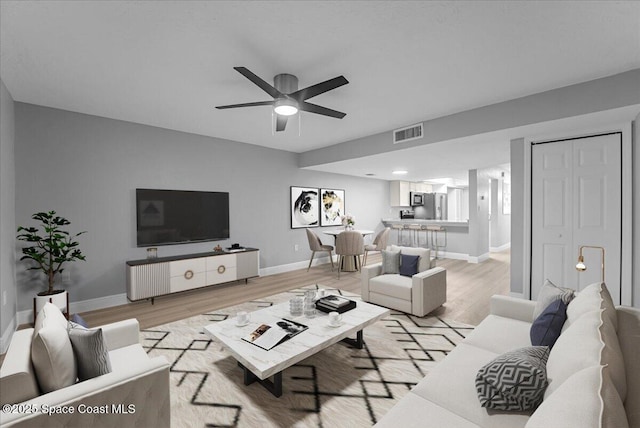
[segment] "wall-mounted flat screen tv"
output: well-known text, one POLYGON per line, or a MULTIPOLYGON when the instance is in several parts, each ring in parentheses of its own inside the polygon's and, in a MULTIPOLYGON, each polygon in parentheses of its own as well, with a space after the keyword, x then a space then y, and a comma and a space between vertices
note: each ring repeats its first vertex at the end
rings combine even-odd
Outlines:
POLYGON ((225 240, 229 238, 229 193, 224 192, 191 191, 171 190, 136 189, 137 247, 178 244, 205 241, 225 240))

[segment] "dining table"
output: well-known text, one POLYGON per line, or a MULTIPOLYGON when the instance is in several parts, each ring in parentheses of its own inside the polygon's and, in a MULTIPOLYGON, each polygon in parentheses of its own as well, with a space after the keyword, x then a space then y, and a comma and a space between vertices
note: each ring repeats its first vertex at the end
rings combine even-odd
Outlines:
MULTIPOLYGON (((345 257, 343 260, 342 266, 339 266, 339 269, 344 272, 354 272, 358 270, 356 260, 357 255, 353 257, 345 257)), ((334 237, 334 247, 335 245, 335 240, 339 234, 343 232, 348 229, 342 228, 336 229, 322 230, 323 233, 334 237)), ((374 230, 358 229, 349 229, 353 231, 360 233, 365 237, 374 234, 374 230)))

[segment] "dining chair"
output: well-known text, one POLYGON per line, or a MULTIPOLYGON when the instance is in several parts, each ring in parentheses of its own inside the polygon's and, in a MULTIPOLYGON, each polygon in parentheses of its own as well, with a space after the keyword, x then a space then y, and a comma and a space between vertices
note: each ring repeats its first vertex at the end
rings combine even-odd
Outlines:
POLYGON ((316 233, 311 230, 307 228, 306 231, 310 249, 312 253, 307 271, 308 272, 312 264, 313 259, 316 252, 328 252, 332 268, 332 272, 334 268, 332 251, 334 250, 334 247, 330 245, 324 245, 321 240, 316 233))
POLYGON ((379 232, 376 236, 371 244, 365 245, 364 250, 365 249, 363 266, 366 266, 368 253, 370 251, 380 251, 386 248, 387 246, 391 228, 387 227, 379 232))
POLYGON ((345 256, 354 257, 355 264, 358 271, 361 269, 361 261, 360 256, 364 254, 364 238, 360 231, 344 231, 337 235, 336 240, 336 252, 339 256, 338 274, 338 278, 340 278, 340 273, 344 260, 345 256))

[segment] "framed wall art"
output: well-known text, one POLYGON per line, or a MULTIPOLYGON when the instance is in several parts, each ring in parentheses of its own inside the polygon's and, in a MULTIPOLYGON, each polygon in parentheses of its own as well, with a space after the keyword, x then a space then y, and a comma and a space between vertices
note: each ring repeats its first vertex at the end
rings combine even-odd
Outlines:
POLYGON ((320 189, 320 222, 321 226, 334 226, 341 225, 342 221, 341 217, 345 214, 345 191, 338 189, 320 189))
POLYGON ((291 229, 314 227, 319 226, 319 188, 313 188, 290 186, 290 203, 291 225, 291 229))

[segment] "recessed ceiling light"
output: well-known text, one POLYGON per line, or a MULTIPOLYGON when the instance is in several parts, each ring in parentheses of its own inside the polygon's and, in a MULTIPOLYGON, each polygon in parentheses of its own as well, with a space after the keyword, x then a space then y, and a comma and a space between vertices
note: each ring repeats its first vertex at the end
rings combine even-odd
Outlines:
POLYGON ((403 175, 408 173, 408 171, 404 170, 396 170, 392 172, 393 174, 398 175, 403 175))
POLYGON ((369 176, 374 176, 377 174, 371 173, 367 173, 364 175, 369 176))

